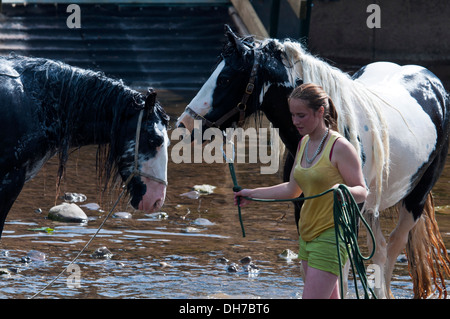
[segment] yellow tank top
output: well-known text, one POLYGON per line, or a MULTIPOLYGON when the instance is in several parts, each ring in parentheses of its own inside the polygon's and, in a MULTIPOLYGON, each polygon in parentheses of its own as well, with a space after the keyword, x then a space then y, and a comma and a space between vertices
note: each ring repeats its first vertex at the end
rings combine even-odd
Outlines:
MULTIPOLYGON (((343 184, 343 180, 337 168, 330 162, 330 152, 336 140, 342 136, 336 132, 331 132, 331 135, 322 152, 319 159, 311 167, 307 168, 302 167, 301 163, 306 143, 309 139, 308 134, 302 139, 298 153, 298 158, 294 172, 294 178, 302 190, 306 197, 316 195, 329 189, 336 184, 343 184)), ((300 213, 299 230, 301 238, 305 241, 310 241, 317 237, 324 231, 334 226, 333 209, 333 193, 331 192, 323 196, 305 201, 300 213)))

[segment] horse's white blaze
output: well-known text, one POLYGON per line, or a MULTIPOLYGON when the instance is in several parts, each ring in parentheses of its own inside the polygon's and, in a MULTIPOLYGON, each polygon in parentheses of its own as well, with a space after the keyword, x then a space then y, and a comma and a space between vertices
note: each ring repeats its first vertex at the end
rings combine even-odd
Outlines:
POLYGON ((155 156, 147 161, 140 161, 140 170, 145 173, 152 176, 162 180, 167 181, 167 172, 168 156, 168 152, 167 147, 169 143, 169 140, 167 132, 163 125, 159 122, 154 124, 155 132, 159 135, 164 138, 163 144, 159 147, 157 152, 155 156))
MULTIPOLYGON (((164 142, 157 150, 156 156, 146 161, 139 160, 140 170, 144 173, 155 177, 164 181, 167 181, 168 150, 169 140, 167 131, 160 121, 159 123, 155 123, 155 132, 164 138, 164 142)), ((146 186, 147 190, 140 203, 139 204, 139 209, 149 212, 153 212, 158 210, 163 206, 166 194, 166 185, 151 179, 141 176, 141 180, 146 186)))
MULTIPOLYGON (((215 70, 204 84, 197 94, 189 104, 188 107, 194 111, 198 114, 202 116, 206 115, 211 110, 213 101, 213 93, 216 86, 218 76, 222 71, 225 65, 225 61, 221 61, 215 70)), ((185 112, 179 117, 176 125, 178 126, 182 123, 190 131, 192 131, 194 124, 194 119, 188 114, 185 112)))

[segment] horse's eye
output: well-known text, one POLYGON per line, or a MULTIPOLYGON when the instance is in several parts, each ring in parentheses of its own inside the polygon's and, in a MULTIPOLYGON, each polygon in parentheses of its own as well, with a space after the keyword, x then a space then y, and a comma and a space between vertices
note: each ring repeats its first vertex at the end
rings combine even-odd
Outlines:
POLYGON ((221 77, 222 78, 218 78, 217 83, 218 86, 223 87, 227 86, 229 84, 230 80, 229 78, 221 77))

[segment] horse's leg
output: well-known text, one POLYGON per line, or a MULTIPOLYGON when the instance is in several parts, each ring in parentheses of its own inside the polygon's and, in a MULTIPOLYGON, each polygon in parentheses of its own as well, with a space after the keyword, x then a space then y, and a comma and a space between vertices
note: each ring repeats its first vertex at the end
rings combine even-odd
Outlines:
POLYGON ((447 140, 438 154, 426 170, 419 182, 403 202, 405 209, 411 212, 414 219, 418 221, 416 226, 409 233, 407 245, 407 253, 409 269, 414 285, 414 298, 428 298, 433 292, 433 284, 438 291, 440 297, 444 292, 444 298, 447 295, 443 273, 450 275, 450 260, 435 219, 433 197, 432 199, 431 190, 439 177, 445 165, 445 161, 448 151, 449 144, 447 140))
POLYGON ((387 258, 384 277, 385 277, 385 283, 388 294, 388 296, 393 297, 393 296, 390 290, 390 284, 394 267, 396 261, 398 256, 401 252, 406 246, 408 240, 408 236, 411 229, 415 226, 417 222, 414 218, 412 214, 406 208, 403 202, 397 205, 399 213, 399 217, 398 222, 396 227, 389 236, 389 240, 387 248, 387 258))
MULTIPOLYGON (((381 280, 381 285, 375 285, 374 291, 378 299, 382 299, 387 298, 387 292, 386 287, 384 283, 384 268, 386 261, 386 254, 387 256, 386 247, 387 245, 381 229, 380 222, 378 214, 373 210, 369 209, 364 211, 363 216, 366 221, 371 229, 374 236, 375 240, 376 249, 371 261, 375 264, 380 271, 381 280)), ((368 248, 371 252, 373 248, 371 239, 368 233, 367 238, 368 248)))
POLYGON ((424 206, 422 216, 417 220, 417 224, 409 233, 406 251, 408 259, 409 270, 414 283, 414 298, 427 298, 434 293, 438 292, 439 298, 447 296, 447 292, 445 280, 445 275, 450 277, 450 260, 436 221, 435 216, 433 199, 430 192, 424 206))
MULTIPOLYGON (((350 268, 351 264, 349 259, 348 258, 342 270, 342 278, 343 296, 342 294, 341 298, 345 299, 347 295, 348 291, 348 281, 350 268)), ((339 280, 340 282, 341 278, 339 278, 339 280)))
POLYGON ((24 170, 20 170, 10 173, 6 174, 4 178, 0 182, 1 187, 0 188, 0 238, 3 231, 4 224, 7 216, 11 208, 21 191, 25 182, 25 174, 24 170))

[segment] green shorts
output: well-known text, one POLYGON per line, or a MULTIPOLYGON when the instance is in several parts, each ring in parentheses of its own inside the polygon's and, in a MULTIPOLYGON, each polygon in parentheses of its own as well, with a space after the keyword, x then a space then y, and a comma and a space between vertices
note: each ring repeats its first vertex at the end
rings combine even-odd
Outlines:
MULTIPOLYGON (((300 238, 299 241, 299 259, 307 261, 309 266, 324 271, 332 273, 338 276, 340 275, 339 264, 337 253, 335 232, 334 227, 326 230, 317 237, 311 241, 306 242, 300 238)), ((348 258, 348 256, 345 245, 342 241, 339 241, 341 260, 341 266, 343 267, 348 258)))

